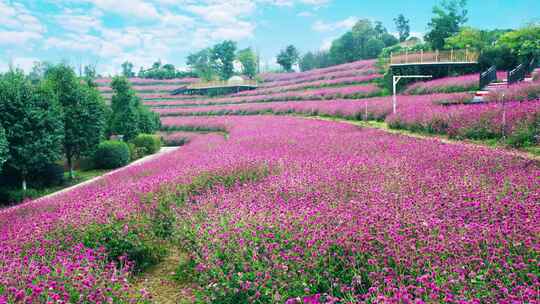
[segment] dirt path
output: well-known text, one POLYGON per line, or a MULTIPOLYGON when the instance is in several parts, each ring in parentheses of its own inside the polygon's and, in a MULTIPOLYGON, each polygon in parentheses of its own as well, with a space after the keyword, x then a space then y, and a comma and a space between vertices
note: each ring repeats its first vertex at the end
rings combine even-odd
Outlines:
POLYGON ((48 198, 53 197, 72 190, 94 182, 104 177, 133 166, 135 166, 149 161, 161 156, 161 155, 172 152, 180 148, 181 147, 162 147, 159 152, 142 158, 135 161, 125 166, 109 172, 103 175, 95 177, 86 181, 80 183, 47 195, 33 200, 34 202, 42 200, 48 198))
POLYGON ((174 246, 170 246, 169 250, 169 254, 162 262, 140 275, 136 277, 132 285, 132 289, 137 292, 143 289, 150 294, 152 303, 161 304, 183 304, 194 303, 195 299, 190 284, 177 281, 173 277, 176 271, 181 264, 187 262, 187 255, 174 246))

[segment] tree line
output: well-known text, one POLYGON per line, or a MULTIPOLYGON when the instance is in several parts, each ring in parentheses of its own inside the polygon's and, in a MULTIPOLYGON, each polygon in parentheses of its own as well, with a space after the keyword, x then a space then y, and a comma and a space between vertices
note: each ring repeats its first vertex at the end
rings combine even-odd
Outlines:
POLYGON ((122 77, 115 77, 112 84, 114 92, 111 106, 106 104, 91 77, 78 77, 72 68, 65 64, 52 65, 39 63, 28 76, 18 69, 11 69, 0 76, 0 178, 2 186, 16 182, 22 190, 26 192, 28 180, 39 179, 42 171, 52 165, 65 162, 69 171, 69 177, 73 178, 74 161, 86 157, 91 157, 99 143, 113 134, 123 134, 125 140, 130 140, 140 133, 153 133, 160 127, 159 118, 156 114, 143 107, 140 100, 131 89, 127 80, 122 77))
POLYGON ((329 50, 308 52, 301 56, 294 46, 289 46, 280 52, 277 61, 285 71, 290 71, 293 65, 298 64, 302 71, 325 67, 365 59, 372 59, 382 56, 387 56, 392 52, 396 52, 407 49, 412 52, 423 50, 468 49, 478 51, 481 55, 479 61, 481 70, 494 64, 500 69, 509 69, 523 62, 540 57, 540 25, 536 22, 516 30, 506 29, 482 30, 466 26, 468 19, 467 0, 444 0, 432 8, 433 15, 427 25, 428 30, 424 37, 424 41, 416 37, 410 37, 410 21, 402 14, 398 15, 394 20, 397 37, 390 34, 381 22, 374 22, 364 19, 357 22, 352 29, 333 41, 329 50))

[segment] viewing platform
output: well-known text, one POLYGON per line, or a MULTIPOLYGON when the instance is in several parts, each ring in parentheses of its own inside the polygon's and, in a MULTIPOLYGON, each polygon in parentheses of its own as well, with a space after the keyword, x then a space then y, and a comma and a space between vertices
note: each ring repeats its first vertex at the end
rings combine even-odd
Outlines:
POLYGON ((247 90, 253 90, 257 88, 258 84, 256 80, 246 80, 238 76, 234 76, 229 79, 230 80, 224 81, 196 82, 184 87, 179 88, 175 90, 170 94, 174 95, 178 95, 182 94, 187 95, 206 95, 217 92, 220 94, 235 93, 247 90))
POLYGON ((474 73, 478 72, 478 63, 479 53, 465 49, 465 50, 432 51, 426 52, 422 51, 418 52, 410 52, 406 51, 397 53, 391 53, 386 63, 392 75, 430 75, 435 79, 448 76, 454 73, 459 74, 474 73))
POLYGON ((389 67, 396 67, 418 65, 465 65, 472 64, 474 65, 478 63, 479 53, 466 50, 452 50, 448 51, 441 51, 423 52, 423 51, 412 53, 407 52, 391 53, 389 60, 389 67))

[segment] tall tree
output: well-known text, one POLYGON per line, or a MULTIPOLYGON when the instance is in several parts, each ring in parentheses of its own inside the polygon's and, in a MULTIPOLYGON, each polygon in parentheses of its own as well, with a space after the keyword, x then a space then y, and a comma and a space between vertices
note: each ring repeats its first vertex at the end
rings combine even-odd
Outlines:
POLYGON ((88 154, 95 149, 104 135, 105 123, 105 105, 96 89, 79 80, 72 68, 64 64, 60 64, 49 69, 46 74, 47 83, 56 94, 64 114, 63 119, 65 136, 64 137, 64 150, 69 169, 69 176, 73 180, 73 161, 85 154, 88 154))
POLYGON ((138 106, 140 103, 140 99, 135 95, 126 77, 113 77, 111 84, 113 91, 111 103, 112 113, 111 122, 111 132, 118 135, 123 135, 125 140, 129 140, 135 137, 139 134, 139 119, 138 106))
POLYGON ((250 78, 254 78, 256 74, 257 70, 257 58, 255 54, 250 47, 242 50, 238 51, 237 57, 238 61, 242 64, 242 74, 250 78))
POLYGON ((433 13, 434 15, 429 23, 428 22, 429 31, 425 36, 425 40, 431 44, 433 49, 441 49, 444 47, 446 39, 459 32, 461 26, 466 23, 468 19, 467 16, 468 12, 466 8, 467 0, 443 0, 440 6, 436 5, 433 9, 433 13))
POLYGON ((21 71, 11 71, 0 77, 0 122, 6 130, 6 137, 9 144, 9 155, 6 165, 18 173, 22 181, 22 189, 27 190, 27 177, 33 171, 60 159, 62 154, 62 145, 64 134, 62 119, 62 112, 55 94, 45 85, 33 85, 21 71))
POLYGON ((410 34, 410 26, 409 24, 410 20, 406 18, 403 14, 399 14, 397 18, 394 19, 394 20, 399 37, 399 41, 402 42, 406 41, 410 34))
POLYGON ((2 172, 2 168, 4 163, 6 162, 8 155, 8 143, 6 137, 5 131, 2 125, 0 123, 0 173, 2 172))
POLYGON ((235 41, 227 40, 215 45, 212 49, 212 53, 211 60, 215 64, 221 79, 226 80, 233 76, 234 72, 234 65, 233 63, 235 59, 236 49, 237 47, 235 41))
POLYGON ((283 50, 281 50, 277 57, 277 63, 281 65, 286 72, 291 72, 292 70, 293 65, 297 64, 300 58, 299 52, 298 51, 295 46, 291 45, 289 45, 283 50))
POLYGON ((212 62, 211 49, 206 48, 196 53, 190 54, 187 58, 187 65, 202 79, 208 81, 214 79, 215 71, 214 66, 212 62))
POLYGON ((129 62, 130 61, 126 61, 121 65, 122 69, 122 75, 128 78, 135 77, 135 73, 133 71, 133 67, 134 67, 133 63, 129 62))

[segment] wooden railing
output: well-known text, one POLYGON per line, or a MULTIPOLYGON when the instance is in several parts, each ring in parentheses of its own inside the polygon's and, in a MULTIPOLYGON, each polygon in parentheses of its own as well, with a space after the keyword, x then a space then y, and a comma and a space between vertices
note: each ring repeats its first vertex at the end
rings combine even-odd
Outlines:
POLYGON ((258 84, 256 80, 245 80, 241 82, 216 81, 204 82, 199 82, 190 84, 187 88, 190 89, 216 88, 228 87, 247 86, 257 86, 258 84))
POLYGON ((497 80, 497 73, 496 66, 491 66, 489 69, 482 73, 481 72, 479 83, 479 88, 481 91, 484 87, 497 80))
POLYGON ((434 51, 424 52, 425 51, 416 52, 412 52, 404 51, 397 53, 391 53, 389 61, 391 65, 396 64, 433 63, 476 63, 479 57, 479 53, 465 49, 465 50, 434 51))

